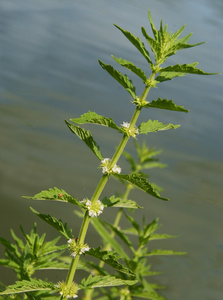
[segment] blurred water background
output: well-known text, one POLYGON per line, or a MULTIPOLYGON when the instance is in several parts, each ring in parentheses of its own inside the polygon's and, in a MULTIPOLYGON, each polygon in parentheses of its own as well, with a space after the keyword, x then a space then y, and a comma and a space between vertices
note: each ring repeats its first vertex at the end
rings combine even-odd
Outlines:
MULTIPOLYGON (((136 35, 142 37, 140 29, 143 25, 151 35, 147 14, 150 8, 154 22, 158 28, 161 17, 170 30, 175 31, 186 23, 184 35, 193 31, 190 43, 208 41, 204 45, 180 52, 169 59, 169 64, 199 62, 199 67, 208 72, 222 72, 223 66, 222 52, 223 6, 222 0, 158 0, 121 0, 117 1, 89 0, 76 1, 42 0, 1 0, 0 5, 0 218, 1 222, 0 236, 10 239, 10 227, 18 234, 20 223, 26 231, 30 231, 34 221, 38 222, 39 233, 46 232, 48 240, 58 234, 32 214, 29 208, 31 206, 43 213, 51 214, 66 221, 73 229, 74 234, 78 234, 80 222, 73 214, 73 207, 59 203, 37 202, 22 199, 22 195, 33 195, 44 189, 56 186, 80 198, 91 196, 100 178, 99 162, 80 140, 70 133, 63 120, 73 118, 90 110, 113 118, 117 124, 130 120, 135 107, 130 102, 130 96, 98 65, 98 58, 107 63, 115 64, 110 54, 130 60, 145 69, 145 60, 119 31, 112 25, 115 23, 136 35)), ((163 225, 160 232, 179 235, 178 239, 168 241, 167 244, 159 243, 157 247, 189 252, 185 257, 166 257, 153 259, 154 270, 165 272, 156 279, 161 284, 168 287, 160 293, 170 300, 221 300, 223 292, 223 199, 222 118, 223 110, 222 87, 222 76, 192 76, 188 75, 160 85, 151 92, 150 99, 168 98, 190 110, 190 114, 158 110, 147 110, 142 113, 140 122, 152 118, 167 123, 182 124, 179 129, 149 135, 137 138, 140 143, 146 138, 148 146, 164 150, 160 157, 161 162, 168 164, 168 168, 161 170, 150 170, 151 180, 164 188, 162 195, 169 197, 171 201, 167 203, 149 196, 141 192, 133 192, 132 196, 145 208, 144 212, 148 221, 158 216, 163 225)), ((120 134, 105 128, 86 126, 91 130, 105 157, 111 157, 120 139, 120 134)), ((0 268, 0 282, 13 283, 15 279, 13 273, 8 269, 0 268)), ((114 191, 121 191, 121 187, 111 180, 105 192, 108 196, 114 191)), ((61 275, 49 272, 46 276, 56 282, 61 279, 61 275)), ((90 229, 87 240, 95 241, 94 231, 90 229)), ((133 153, 134 145, 130 142, 126 150, 133 153)), ((127 165, 122 158, 120 164, 127 173, 127 165)), ((139 221, 143 216, 137 211, 136 217, 139 221)), ((3 255, 3 247, 0 247, 0 254, 3 255)), ((112 221, 111 212, 108 216, 112 221)))

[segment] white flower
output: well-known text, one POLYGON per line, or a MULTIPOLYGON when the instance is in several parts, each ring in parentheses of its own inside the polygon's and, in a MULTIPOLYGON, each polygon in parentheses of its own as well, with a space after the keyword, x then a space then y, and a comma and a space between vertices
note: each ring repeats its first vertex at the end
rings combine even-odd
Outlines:
POLYGON ((102 164, 106 164, 110 162, 110 158, 104 158, 101 162, 102 164))
POLYGON ((80 202, 83 203, 85 207, 88 211, 89 216, 92 217, 96 217, 98 216, 103 212, 104 206, 101 202, 100 200, 96 200, 92 205, 92 202, 88 199, 87 198, 80 202))
POLYGON ((121 173, 121 169, 120 167, 116 165, 112 168, 110 166, 111 159, 109 158, 104 158, 101 162, 102 173, 105 174, 117 173, 121 173))
POLYGON ((90 250, 90 247, 86 244, 80 243, 82 244, 78 244, 77 239, 69 239, 67 243, 68 243, 68 248, 71 254, 70 255, 74 258, 77 254, 81 254, 85 253, 85 252, 90 250))
POLYGON ((130 123, 126 122, 123 122, 121 125, 121 126, 129 136, 131 136, 135 138, 137 134, 138 136, 139 132, 139 131, 137 127, 135 125, 134 127, 130 129, 129 126, 130 128, 130 123))
POLYGON ((108 168, 106 167, 102 167, 102 172, 103 174, 108 173, 108 168))
POLYGON ((121 168, 119 166, 115 165, 112 169, 113 172, 116 173, 120 174, 121 172, 121 168))
POLYGON ((130 125, 131 124, 127 122, 123 122, 121 125, 122 128, 128 129, 130 125))

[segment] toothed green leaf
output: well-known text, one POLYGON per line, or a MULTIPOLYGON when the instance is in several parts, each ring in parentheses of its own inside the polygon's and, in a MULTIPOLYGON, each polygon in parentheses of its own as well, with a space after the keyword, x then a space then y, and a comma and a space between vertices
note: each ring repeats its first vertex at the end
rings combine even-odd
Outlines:
POLYGON ((37 194, 33 196, 24 196, 22 197, 26 199, 39 200, 51 200, 65 202, 74 204, 79 206, 83 206, 82 205, 78 199, 71 196, 66 192, 62 189, 59 189, 55 187, 53 188, 48 189, 50 190, 44 190, 37 194))
POLYGON ((135 92, 135 88, 132 83, 132 82, 128 77, 127 75, 124 75, 120 72, 115 69, 110 65, 108 65, 99 60, 99 63, 103 69, 104 69, 117 81, 128 91, 133 98, 134 99, 138 98, 137 97, 135 92))
POLYGON ((103 205, 106 207, 111 207, 128 208, 138 209, 141 208, 135 201, 131 200, 124 200, 121 198, 113 196, 112 196, 108 198, 106 197, 103 199, 102 200, 103 205))
POLYGON ((57 220, 56 218, 49 215, 44 214, 40 214, 39 212, 35 210, 31 207, 30 208, 33 213, 34 213, 44 221, 50 225, 58 231, 64 236, 68 239, 73 238, 72 231, 72 229, 68 229, 67 224, 68 223, 65 223, 61 220, 57 220))
POLYGON ((172 102, 174 101, 172 100, 158 98, 157 100, 154 100, 150 103, 145 106, 147 108, 151 107, 155 108, 171 110, 176 111, 184 112, 186 113, 190 111, 186 109, 182 106, 179 106, 172 102))
POLYGON ((121 58, 119 58, 119 59, 112 55, 112 56, 116 62, 120 64, 122 66, 128 69, 134 73, 138 76, 144 81, 142 82, 146 82, 147 81, 147 77, 145 73, 139 68, 135 66, 136 65, 131 62, 126 60, 124 60, 121 58))
POLYGON ((145 177, 143 177, 139 174, 132 174, 128 175, 120 174, 113 174, 114 177, 120 180, 124 180, 130 183, 147 193, 155 197, 156 198, 163 200, 168 201, 168 199, 160 196, 160 194, 155 190, 153 185, 149 183, 145 177))
POLYGON ((160 295, 155 291, 151 289, 151 291, 144 291, 146 292, 139 290, 140 291, 136 291, 134 290, 132 294, 131 295, 131 296, 145 299, 156 300, 166 300, 166 298, 165 298, 160 295))
POLYGON ((150 236, 150 240, 154 240, 167 239, 176 238, 179 236, 175 236, 166 234, 153 234, 150 236))
POLYGON ((1 292, 0 295, 4 295, 11 294, 28 292, 35 291, 41 291, 45 290, 46 291, 55 290, 54 284, 49 282, 44 281, 39 279, 31 279, 30 281, 26 280, 17 281, 15 284, 11 285, 8 286, 5 291, 1 292))
POLYGON ((113 276, 95 276, 89 275, 89 277, 85 279, 85 278, 83 279, 79 285, 79 288, 82 289, 96 288, 107 287, 125 285, 133 285, 138 282, 136 281, 138 280, 124 280, 120 278, 117 278, 113 276))
POLYGON ((153 250, 147 253, 146 252, 146 256, 162 255, 184 255, 187 253, 185 252, 177 252, 172 250, 168 250, 156 249, 157 250, 153 250))
POLYGON ((113 249, 119 254, 122 258, 129 259, 127 254, 118 242, 112 237, 111 237, 110 233, 105 227, 105 225, 101 219, 97 218, 92 218, 91 220, 91 224, 93 225, 95 229, 100 235, 112 248, 113 249))
POLYGON ((151 121, 153 120, 149 120, 146 122, 144 122, 140 124, 138 128, 139 128, 139 133, 142 134, 147 134, 149 132, 153 132, 166 130, 171 129, 175 129, 179 127, 180 127, 180 125, 166 124, 164 124, 162 123, 157 120, 151 121))
POLYGON ((152 61, 151 61, 149 52, 148 51, 145 47, 143 42, 139 39, 141 38, 136 37, 131 33, 130 32, 123 29, 117 25, 114 24, 114 26, 120 30, 125 36, 138 50, 144 57, 151 66, 153 65, 152 61))
POLYGON ((67 121, 65 121, 70 130, 80 138, 92 151, 97 157, 100 161, 104 158, 103 157, 99 149, 99 147, 94 140, 89 130, 82 129, 81 127, 75 125, 70 123, 67 121))
POLYGON ((96 124, 109 127, 119 131, 119 132, 123 132, 122 128, 121 128, 115 124, 112 118, 108 118, 97 114, 97 113, 89 111, 89 112, 82 115, 81 116, 80 118, 70 119, 73 123, 79 124, 83 124, 88 123, 96 124))
POLYGON ((134 274, 130 269, 123 265, 118 262, 118 259, 121 258, 117 256, 115 251, 105 251, 98 248, 97 249, 91 248, 90 250, 86 252, 86 255, 90 255, 102 261, 110 266, 119 272, 127 274, 131 276, 135 275, 134 274))
POLYGON ((192 74, 201 75, 211 75, 220 74, 218 73, 209 73, 205 72, 202 70, 195 67, 198 63, 194 62, 196 63, 190 64, 189 65, 187 64, 179 65, 179 64, 171 66, 166 67, 161 69, 160 72, 162 76, 162 72, 175 72, 192 74))

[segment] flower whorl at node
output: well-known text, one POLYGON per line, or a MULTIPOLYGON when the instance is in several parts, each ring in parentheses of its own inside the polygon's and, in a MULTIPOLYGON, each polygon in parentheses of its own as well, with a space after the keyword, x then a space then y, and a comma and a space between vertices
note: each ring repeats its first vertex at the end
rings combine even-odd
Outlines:
POLYGON ((70 287, 68 287, 66 283, 62 281, 63 282, 58 282, 55 286, 55 288, 58 288, 59 290, 60 295, 67 298, 77 298, 78 285, 73 282, 72 282, 70 287))
POLYGON ((139 132, 139 131, 137 127, 135 125, 134 127, 130 129, 129 126, 130 128, 130 123, 126 122, 123 122, 121 125, 122 129, 124 129, 125 133, 129 136, 131 136, 135 138, 137 134, 138 136, 139 132))
POLYGON ((78 254, 82 254, 85 253, 85 252, 90 250, 90 247, 86 244, 80 243, 82 244, 78 244, 76 240, 74 239, 69 239, 67 243, 68 243, 68 247, 70 254, 73 258, 78 254))
POLYGON ((111 160, 110 158, 104 158, 101 162, 102 173, 105 174, 117 173, 119 174, 121 173, 121 169, 120 167, 116 165, 112 168, 110 168, 110 164, 111 160))
POLYGON ((103 212, 104 206, 101 202, 100 200, 97 200, 93 203, 88 199, 87 198, 81 201, 81 202, 85 207, 88 211, 89 216, 92 217, 96 217, 98 216, 103 212))

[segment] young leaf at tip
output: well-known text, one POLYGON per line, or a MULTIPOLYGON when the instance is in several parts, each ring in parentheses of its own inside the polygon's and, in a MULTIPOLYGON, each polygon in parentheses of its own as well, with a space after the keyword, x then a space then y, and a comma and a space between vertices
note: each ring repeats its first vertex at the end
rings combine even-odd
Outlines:
POLYGON ((114 24, 114 26, 120 30, 125 36, 137 49, 144 57, 152 68, 153 64, 151 59, 148 51, 145 47, 143 42, 139 39, 141 38, 136 37, 130 32, 125 30, 118 26, 119 25, 114 24))

